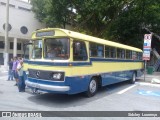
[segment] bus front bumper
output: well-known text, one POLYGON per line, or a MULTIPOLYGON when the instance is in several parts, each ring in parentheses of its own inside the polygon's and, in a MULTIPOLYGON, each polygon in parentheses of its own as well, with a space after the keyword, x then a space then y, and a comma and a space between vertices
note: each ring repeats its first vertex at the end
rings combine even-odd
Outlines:
POLYGON ((42 84, 31 82, 27 80, 26 79, 25 84, 29 87, 31 87, 45 90, 53 91, 62 92, 66 92, 70 90, 70 87, 68 86, 58 86, 50 85, 42 84))

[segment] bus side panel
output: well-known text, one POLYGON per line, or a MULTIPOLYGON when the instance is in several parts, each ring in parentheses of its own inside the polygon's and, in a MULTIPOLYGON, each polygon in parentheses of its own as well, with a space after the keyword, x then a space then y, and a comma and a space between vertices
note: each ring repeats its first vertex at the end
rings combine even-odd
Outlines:
POLYGON ((125 71, 126 76, 125 77, 126 80, 130 80, 132 77, 134 71, 132 70, 128 70, 130 71, 125 71))
POLYGON ((120 82, 125 81, 125 75, 126 75, 125 71, 118 71, 120 72, 116 72, 116 79, 120 82))
POLYGON ((117 81, 116 74, 118 73, 114 72, 112 73, 108 73, 102 74, 102 86, 103 86, 111 84, 118 82, 120 81, 118 79, 117 81))
POLYGON ((68 93, 69 94, 74 94, 82 92, 87 91, 90 80, 91 77, 88 75, 86 76, 82 76, 70 77, 66 77, 65 82, 65 84, 70 86, 71 89, 70 90, 68 93))
POLYGON ((102 86, 104 86, 120 82, 124 81, 129 80, 131 79, 134 72, 136 72, 137 76, 138 77, 142 75, 143 74, 143 70, 129 70, 131 71, 127 71, 115 72, 102 74, 102 86))
POLYGON ((118 72, 106 73, 102 75, 102 86, 108 85, 116 83, 125 81, 131 79, 133 72, 134 71, 122 71, 118 72))

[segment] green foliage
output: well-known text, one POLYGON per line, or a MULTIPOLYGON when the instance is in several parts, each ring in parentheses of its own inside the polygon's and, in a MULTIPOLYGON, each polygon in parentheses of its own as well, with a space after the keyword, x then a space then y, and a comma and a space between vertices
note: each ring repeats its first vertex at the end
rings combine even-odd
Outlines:
POLYGON ((92 35, 98 37, 108 39, 137 47, 142 48, 143 40, 143 36, 146 32, 143 28, 144 26, 157 33, 160 33, 160 0, 40 0, 31 0, 31 4, 33 5, 33 10, 36 14, 36 18, 38 18, 41 22, 45 23, 49 27, 60 27, 65 28, 68 24, 75 30, 84 33, 92 35))

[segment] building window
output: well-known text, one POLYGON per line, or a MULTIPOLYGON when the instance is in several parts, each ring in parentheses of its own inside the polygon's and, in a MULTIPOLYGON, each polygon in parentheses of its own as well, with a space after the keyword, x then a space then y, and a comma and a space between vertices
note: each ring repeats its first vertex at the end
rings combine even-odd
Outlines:
MULTIPOLYGON (((17 50, 21 50, 21 46, 22 44, 21 43, 17 43, 17 50)), ((13 49, 13 42, 10 42, 10 49, 13 49)))
POLYGON ((6 3, 2 2, 1 3, 0 1, 1 5, 6 5, 6 3))
MULTIPOLYGON (((8 30, 9 32, 12 28, 12 27, 9 23, 8 25, 8 30)), ((5 30, 5 22, 3 25, 3 29, 5 30)))
POLYGON ((28 31, 27 27, 23 26, 20 28, 21 33, 26 34, 27 34, 28 31))
POLYGON ((13 49, 13 42, 10 42, 10 49, 13 49))
POLYGON ((21 43, 17 43, 17 50, 21 50, 21 43))
POLYGON ((0 49, 4 49, 4 41, 0 41, 0 49))
POLYGON ((26 8, 18 6, 19 9, 27 11, 31 11, 31 9, 26 8))
POLYGON ((0 65, 4 65, 4 62, 3 53, 0 53, 0 65))
MULTIPOLYGON (((15 9, 15 5, 9 4, 9 7, 14 7, 15 9)), ((6 5, 6 3, 2 2, 0 2, 1 5, 6 5)))
POLYGON ((15 8, 15 5, 9 4, 9 7, 11 7, 15 8))

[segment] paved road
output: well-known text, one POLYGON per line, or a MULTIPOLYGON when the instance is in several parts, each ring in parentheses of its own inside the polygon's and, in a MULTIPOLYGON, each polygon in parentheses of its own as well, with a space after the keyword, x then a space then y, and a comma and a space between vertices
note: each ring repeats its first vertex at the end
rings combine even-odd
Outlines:
POLYGON ((72 95, 50 94, 52 93, 44 94, 32 94, 30 90, 27 87, 25 93, 20 93, 19 94, 18 89, 15 85, 14 87, 15 81, 7 81, 7 75, 4 71, 4 73, 0 73, 0 111, 160 111, 160 85, 153 85, 149 83, 144 83, 139 81, 135 84, 133 85, 129 84, 126 82, 108 86, 101 89, 98 92, 94 97, 90 98, 86 98, 83 94, 72 95))

